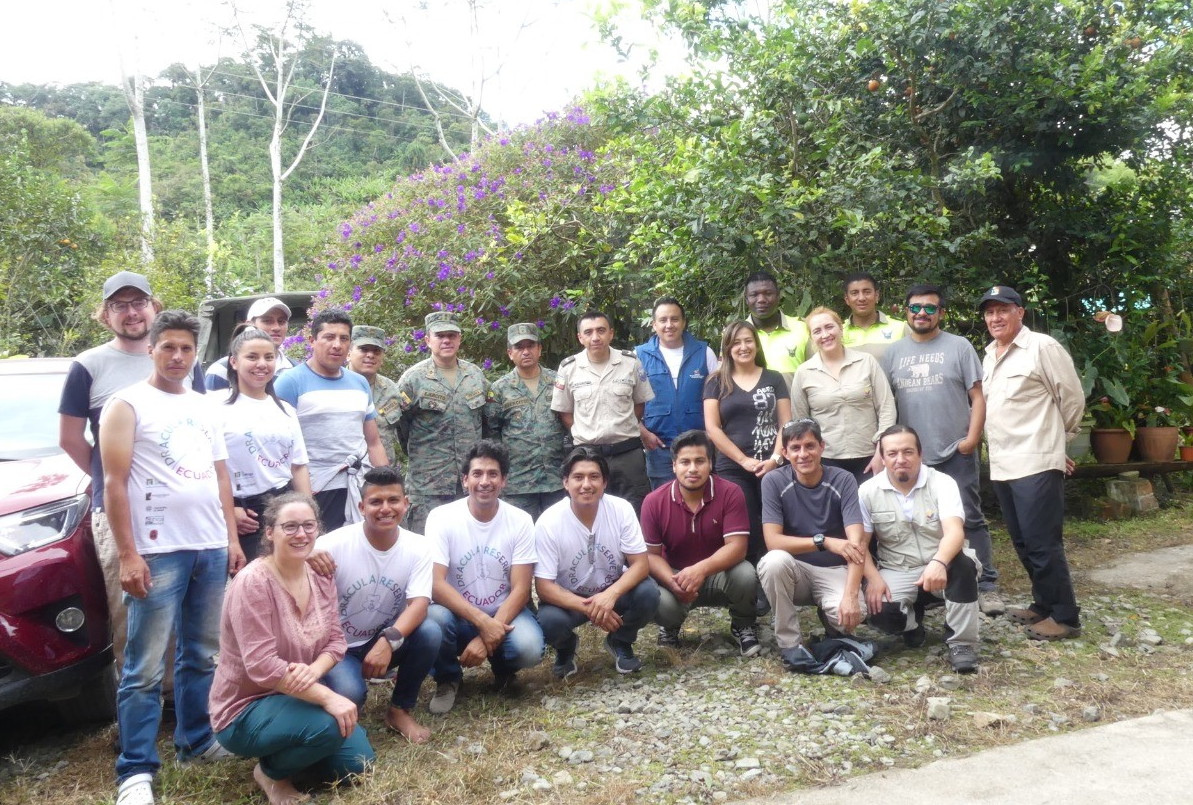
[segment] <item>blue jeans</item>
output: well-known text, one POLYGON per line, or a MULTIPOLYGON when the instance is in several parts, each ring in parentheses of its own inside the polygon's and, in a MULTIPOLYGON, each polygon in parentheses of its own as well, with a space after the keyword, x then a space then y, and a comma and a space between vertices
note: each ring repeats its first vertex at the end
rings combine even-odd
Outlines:
POLYGON ((186 759, 203 753, 213 740, 208 711, 208 697, 214 672, 214 657, 218 651, 220 616, 228 573, 226 548, 194 551, 186 550, 145 556, 152 584, 145 599, 124 595, 127 608, 127 641, 117 703, 121 751, 115 766, 120 781, 139 773, 155 773, 161 764, 155 744, 162 716, 161 691, 167 647, 172 632, 177 637, 174 679, 176 725, 174 741, 178 758, 186 759))
MULTIPOLYGON (((497 650, 489 659, 495 677, 513 675, 516 671, 535 666, 541 661, 544 651, 543 632, 536 618, 529 608, 524 608, 512 621, 513 630, 507 633, 497 650)), ((427 618, 436 622, 442 630, 442 645, 434 666, 433 674, 436 681, 458 681, 463 678, 458 656, 478 634, 476 627, 468 621, 456 615, 442 605, 431 604, 427 618)))
POLYGON ((286 780, 309 768, 323 781, 337 781, 353 774, 360 774, 376 758, 365 732, 358 723, 347 740, 342 737, 337 721, 319 706, 284 694, 275 694, 253 701, 216 737, 226 749, 240 756, 260 758, 261 770, 272 780, 286 780))
MULTIPOLYGON (((639 629, 653 619, 658 607, 660 596, 658 585, 652 578, 648 577, 620 597, 613 608, 622 617, 623 625, 610 634, 610 638, 629 644, 635 642, 639 629)), ((589 620, 584 613, 566 609, 549 604, 540 604, 538 617, 546 643, 557 648, 571 636, 576 628, 589 620)))
MULTIPOLYGON (((392 655, 389 668, 398 668, 391 700, 392 707, 409 711, 414 709, 420 688, 440 651, 442 632, 438 623, 428 617, 405 640, 399 649, 392 655)), ((359 646, 349 648, 343 660, 324 676, 323 683, 336 692, 357 704, 358 709, 362 711, 367 697, 367 683, 363 676, 363 659, 380 637, 379 633, 370 640, 359 646)))
POLYGON ((671 482, 675 479, 672 456, 669 447, 662 447, 645 451, 647 473, 652 490, 671 482))

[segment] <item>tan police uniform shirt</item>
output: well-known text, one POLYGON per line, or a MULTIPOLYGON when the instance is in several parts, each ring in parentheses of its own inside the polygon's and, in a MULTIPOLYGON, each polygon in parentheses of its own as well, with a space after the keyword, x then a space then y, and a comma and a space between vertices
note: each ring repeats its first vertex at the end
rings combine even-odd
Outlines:
POLYGON ((602 374, 594 370, 585 351, 564 360, 561 364, 555 381, 551 407, 553 411, 573 414, 572 436, 574 444, 589 444, 608 445, 639 437, 639 425, 634 408, 636 404, 644 403, 654 398, 654 393, 640 363, 631 351, 610 349, 610 358, 602 374))

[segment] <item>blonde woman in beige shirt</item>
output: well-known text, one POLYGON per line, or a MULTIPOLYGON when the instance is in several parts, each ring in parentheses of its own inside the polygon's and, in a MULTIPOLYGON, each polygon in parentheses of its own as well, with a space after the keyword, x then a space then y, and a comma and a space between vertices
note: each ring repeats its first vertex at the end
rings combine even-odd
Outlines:
POLYGON ((810 417, 819 422, 825 441, 822 463, 851 471, 860 485, 866 475, 872 475, 883 467, 874 446, 880 433, 896 422, 896 406, 887 379, 877 360, 867 353, 845 347, 842 338, 843 327, 841 317, 830 308, 820 307, 813 310, 806 319, 817 352, 797 370, 792 383, 792 406, 795 419, 810 417))

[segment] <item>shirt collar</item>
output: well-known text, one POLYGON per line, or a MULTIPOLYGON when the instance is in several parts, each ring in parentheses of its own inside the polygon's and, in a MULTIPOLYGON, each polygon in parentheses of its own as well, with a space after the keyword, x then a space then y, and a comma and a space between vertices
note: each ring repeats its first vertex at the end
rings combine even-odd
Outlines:
MULTIPOLYGON (((890 490, 902 494, 893 485, 885 468, 880 475, 876 476, 876 480, 880 488, 890 490)), ((912 489, 913 493, 918 490, 922 489, 926 485, 928 474, 928 467, 922 464, 918 477, 912 489)))
MULTIPOLYGON (((708 481, 705 486, 702 501, 702 506, 706 505, 715 498, 715 474, 710 474, 708 481)), ((670 498, 672 502, 686 508, 686 504, 683 498, 681 489, 677 479, 671 482, 670 487, 670 498)))

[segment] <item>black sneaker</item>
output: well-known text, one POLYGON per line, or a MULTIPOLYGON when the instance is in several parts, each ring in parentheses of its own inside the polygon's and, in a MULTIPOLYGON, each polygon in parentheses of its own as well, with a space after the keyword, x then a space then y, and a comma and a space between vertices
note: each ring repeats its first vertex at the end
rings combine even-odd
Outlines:
POLYGON ((523 691, 523 687, 517 678, 516 673, 512 673, 494 674, 493 692, 511 698, 516 698, 522 695, 523 691))
POLYGON ((919 648, 923 646, 926 640, 926 631, 922 621, 914 628, 903 632, 902 636, 905 646, 909 648, 919 648))
POLYGON ((902 605, 892 601, 887 601, 879 611, 869 615, 868 622, 871 626, 885 633, 895 635, 903 634, 907 629, 907 614, 902 605))
POLYGON ((575 657, 579 641, 577 636, 573 631, 556 649, 556 660, 552 668, 553 675, 558 679, 565 680, 576 674, 578 669, 575 657))
POLYGON ((770 603, 762 587, 759 585, 756 590, 755 603, 755 613, 757 617, 762 617, 770 613, 771 609, 770 603))
POLYGON ((978 669, 978 657, 975 651, 971 646, 960 644, 949 644, 948 649, 948 659, 953 669, 957 672, 963 674, 975 673, 978 669))
POLYGON ((637 672, 642 668, 642 663, 634 654, 632 644, 624 642, 615 638, 611 635, 606 638, 605 645, 608 652, 613 657, 615 670, 620 674, 629 674, 637 672))
POLYGON ((680 644, 680 627, 669 627, 659 626, 657 642, 660 647, 667 648, 679 648, 680 644))
POLYGON ((740 652, 743 657, 752 657, 758 654, 761 650, 761 646, 757 638, 756 630, 754 626, 744 626, 740 627, 731 627, 731 634, 737 642, 739 646, 740 652))
POLYGON ((820 607, 817 607, 817 614, 819 619, 825 630, 825 637, 828 639, 840 639, 847 635, 834 626, 820 607))

